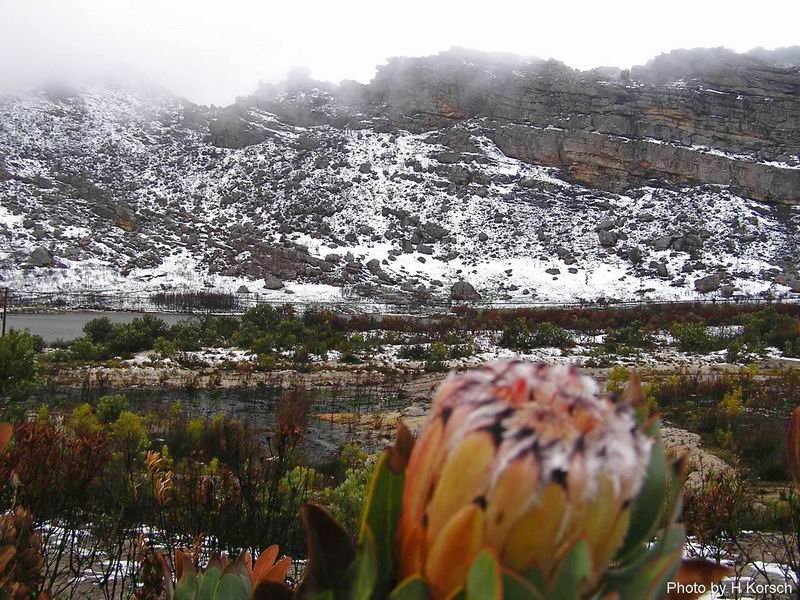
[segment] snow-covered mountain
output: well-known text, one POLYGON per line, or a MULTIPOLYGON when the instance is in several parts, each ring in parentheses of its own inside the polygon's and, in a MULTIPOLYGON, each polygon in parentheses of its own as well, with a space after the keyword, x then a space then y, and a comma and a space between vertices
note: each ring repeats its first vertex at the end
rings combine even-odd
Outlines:
MULTIPOLYGON (((710 63, 667 57, 632 72, 576 72, 558 63, 454 51, 433 57, 390 61, 368 87, 353 83, 331 86, 296 75, 281 86, 268 86, 224 109, 196 106, 165 91, 132 84, 73 89, 60 86, 0 98, 0 285, 29 290, 115 289, 135 293, 186 287, 236 291, 240 286, 281 300, 332 300, 358 295, 379 298, 451 297, 453 283, 466 280, 486 300, 570 301, 580 298, 690 298, 702 293, 715 295, 800 292, 800 96, 798 67, 773 65, 761 59, 725 54, 710 63)), ((455 295, 471 296, 470 286, 457 285, 455 295)))

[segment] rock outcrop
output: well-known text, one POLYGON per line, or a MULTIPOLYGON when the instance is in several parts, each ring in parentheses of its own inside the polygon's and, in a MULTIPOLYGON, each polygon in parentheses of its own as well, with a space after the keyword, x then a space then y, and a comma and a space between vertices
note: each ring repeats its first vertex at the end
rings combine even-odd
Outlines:
POLYGON ((491 138, 505 154, 528 162, 561 167, 577 181, 615 191, 650 182, 705 183, 731 186, 750 198, 789 204, 800 203, 800 70, 719 49, 672 52, 616 78, 572 70, 561 63, 455 50, 431 57, 389 60, 370 85, 371 100, 395 126, 424 131, 471 119, 481 119, 491 138))
POLYGON ((797 250, 800 245, 800 78, 792 51, 739 55, 719 50, 674 52, 626 73, 614 68, 579 72, 556 62, 456 50, 424 58, 390 60, 370 83, 325 84, 297 72, 281 85, 265 85, 226 108, 197 106, 160 89, 120 83, 55 94, 49 91, 0 96, 0 282, 14 289, 65 290, 100 285, 143 294, 181 287, 251 291, 278 300, 336 301, 352 298, 419 303, 431 300, 522 302, 704 297, 800 293, 797 250))

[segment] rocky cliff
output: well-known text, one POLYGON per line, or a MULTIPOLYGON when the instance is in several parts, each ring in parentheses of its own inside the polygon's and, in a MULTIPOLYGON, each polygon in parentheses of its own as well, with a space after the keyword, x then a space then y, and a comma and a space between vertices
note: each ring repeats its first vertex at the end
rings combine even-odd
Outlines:
POLYGON ((503 152, 524 161, 563 168, 575 181, 619 192, 646 183, 710 183, 728 186, 749 197, 788 204, 800 203, 800 67, 781 67, 759 59, 722 50, 692 51, 678 51, 655 59, 631 72, 578 72, 558 63, 453 51, 434 57, 393 60, 379 71, 369 90, 370 100, 384 110, 394 126, 423 130, 442 127, 467 119, 482 118, 489 135, 503 152))
POLYGON ((180 286, 245 287, 278 297, 336 298, 343 288, 357 294, 426 299, 465 290, 488 299, 525 301, 607 297, 690 297, 694 295, 800 291, 797 260, 800 232, 800 72, 791 50, 740 55, 720 50, 675 51, 625 73, 615 68, 581 73, 556 62, 455 50, 428 57, 390 60, 369 84, 325 84, 297 71, 281 85, 267 85, 224 109, 196 106, 165 91, 126 85, 77 90, 61 87, 0 99, 0 278, 13 287, 56 289, 104 286, 142 291, 180 286))

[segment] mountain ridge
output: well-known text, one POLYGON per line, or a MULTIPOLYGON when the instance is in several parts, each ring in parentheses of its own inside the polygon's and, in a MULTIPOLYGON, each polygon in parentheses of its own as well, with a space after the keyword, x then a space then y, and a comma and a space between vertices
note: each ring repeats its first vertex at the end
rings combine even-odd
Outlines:
POLYGON ((695 77, 666 84, 639 81, 674 76, 673 58, 627 72, 577 72, 559 63, 451 50, 431 57, 390 61, 370 84, 323 85, 296 71, 283 86, 269 85, 225 108, 200 107, 161 90, 57 90, 0 99, 0 277, 4 285, 29 289, 63 290, 102 285, 134 290, 211 286, 228 290, 244 287, 289 300, 335 298, 343 292, 385 299, 448 297, 455 283, 466 280, 487 299, 668 298, 707 294, 783 293, 800 290, 795 249, 799 247, 797 198, 800 182, 800 106, 791 93, 800 82, 798 69, 716 50, 695 53, 687 68, 695 77), (675 119, 668 109, 677 105, 684 111, 675 119))

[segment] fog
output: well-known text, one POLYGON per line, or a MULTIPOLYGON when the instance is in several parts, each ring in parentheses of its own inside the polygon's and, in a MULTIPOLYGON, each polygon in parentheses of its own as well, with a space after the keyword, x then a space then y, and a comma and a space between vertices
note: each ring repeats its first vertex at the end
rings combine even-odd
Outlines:
POLYGON ((229 104, 236 96, 251 93, 260 81, 279 81, 292 66, 308 66, 315 78, 337 82, 345 78, 369 82, 377 66, 393 55, 429 55, 456 46, 557 59, 577 68, 638 65, 662 52, 681 47, 724 46, 741 52, 757 46, 770 48, 799 44, 800 3, 795 0, 764 2, 677 0, 666 2, 612 1, 603 2, 467 1, 406 0, 398 3, 354 0, 290 2, 231 0, 213 2, 206 0, 0 0, 0 92, 29 87, 50 79, 80 85, 108 75, 154 82, 198 103, 229 104))

